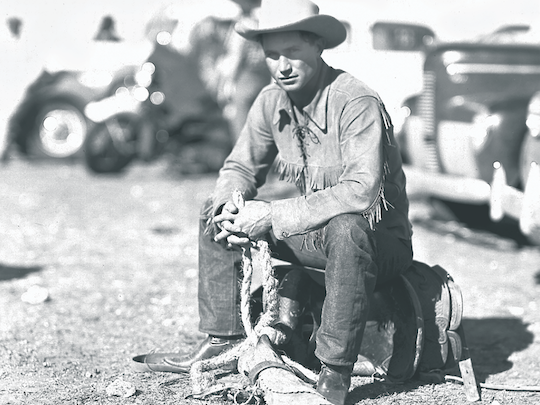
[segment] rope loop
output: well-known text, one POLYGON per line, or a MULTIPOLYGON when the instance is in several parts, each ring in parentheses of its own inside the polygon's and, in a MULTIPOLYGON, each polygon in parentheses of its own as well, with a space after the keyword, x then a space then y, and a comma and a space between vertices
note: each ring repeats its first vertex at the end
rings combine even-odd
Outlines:
MULTIPOLYGON (((245 352, 256 345, 258 339, 262 334, 266 334, 274 344, 278 344, 284 340, 283 333, 272 327, 278 317, 279 307, 279 301, 277 292, 279 285, 271 261, 271 252, 266 240, 259 240, 253 243, 257 253, 255 260, 261 268, 263 284, 263 313, 254 327, 251 322, 251 290, 254 267, 254 258, 252 254, 252 243, 242 246, 242 270, 243 278, 241 288, 241 318, 247 339, 242 343, 216 357, 194 363, 191 368, 191 377, 193 390, 199 393, 216 382, 212 372, 222 366, 233 364, 245 352)), ((241 208, 246 204, 241 192, 235 191, 233 195, 233 201, 237 207, 241 208)))

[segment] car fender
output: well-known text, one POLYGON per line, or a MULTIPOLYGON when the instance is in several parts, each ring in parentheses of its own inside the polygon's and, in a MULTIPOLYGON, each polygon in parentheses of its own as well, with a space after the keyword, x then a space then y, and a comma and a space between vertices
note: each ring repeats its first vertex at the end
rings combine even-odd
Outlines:
POLYGON ((504 166, 506 171, 508 184, 515 187, 520 187, 520 157, 526 129, 525 123, 527 100, 510 100, 499 108, 491 109, 491 114, 493 124, 489 126, 488 132, 485 143, 477 150, 475 157, 477 167, 481 178, 487 181, 491 181, 493 174, 493 166, 494 162, 498 161, 504 166))
POLYGON ((527 184, 528 179, 531 166, 531 164, 536 163, 540 164, 540 136, 534 137, 531 134, 528 130, 523 140, 521 148, 520 163, 520 173, 521 181, 523 185, 527 184))

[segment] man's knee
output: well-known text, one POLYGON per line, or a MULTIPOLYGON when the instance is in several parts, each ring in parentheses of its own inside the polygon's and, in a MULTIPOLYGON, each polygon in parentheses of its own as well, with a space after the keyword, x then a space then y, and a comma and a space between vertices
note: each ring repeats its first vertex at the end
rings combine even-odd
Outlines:
POLYGON ((363 216, 356 214, 342 214, 331 219, 326 227, 325 237, 327 242, 342 243, 346 243, 352 241, 363 242, 367 242, 371 243, 374 236, 367 220, 363 216))

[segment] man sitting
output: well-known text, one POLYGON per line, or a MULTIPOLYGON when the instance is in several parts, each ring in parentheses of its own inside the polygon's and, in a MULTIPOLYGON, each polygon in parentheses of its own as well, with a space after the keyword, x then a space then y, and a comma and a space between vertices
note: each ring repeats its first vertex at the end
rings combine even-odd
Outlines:
POLYGON ((209 335, 199 347, 189 354, 153 354, 146 357, 144 362, 163 366, 155 369, 187 373, 194 362, 217 355, 241 341, 244 333, 239 313, 239 275, 242 253, 236 246, 265 237, 275 257, 292 263, 324 269, 326 294, 323 305, 321 324, 317 332, 315 354, 322 364, 317 390, 333 404, 343 404, 350 387, 351 371, 359 353, 371 299, 376 286, 402 274, 412 263, 411 228, 402 162, 393 134, 390 119, 378 94, 356 78, 345 72, 328 66, 321 57, 323 50, 336 47, 346 39, 346 30, 343 24, 332 16, 319 14, 317 6, 308 0, 263 0, 257 28, 237 24, 236 31, 249 40, 257 41, 263 49, 267 65, 274 82, 262 90, 250 111, 246 123, 234 148, 221 169, 214 192, 203 208, 199 244, 199 295, 200 331, 209 335), (275 161, 281 179, 296 183, 301 196, 266 202, 253 200, 275 161), (242 191, 246 206, 236 206, 231 198, 234 190, 242 191))

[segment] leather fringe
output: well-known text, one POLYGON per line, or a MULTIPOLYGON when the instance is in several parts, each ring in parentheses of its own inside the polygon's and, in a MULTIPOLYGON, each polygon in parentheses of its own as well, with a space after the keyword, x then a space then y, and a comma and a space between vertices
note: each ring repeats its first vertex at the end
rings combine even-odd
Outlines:
POLYGON ((213 215, 212 217, 213 205, 211 198, 206 204, 201 211, 200 215, 201 219, 205 220, 206 225, 204 229, 204 235, 209 235, 213 237, 218 234, 218 228, 213 222, 213 215))
POLYGON ((341 173, 341 167, 331 168, 308 167, 297 165, 284 161, 278 157, 276 164, 276 171, 279 175, 279 180, 283 180, 295 184, 301 193, 305 195, 307 191, 315 191, 324 189, 338 184, 341 173))
POLYGON ((378 196, 370 207, 361 214, 368 222, 372 230, 374 230, 377 223, 381 221, 383 213, 383 209, 388 212, 389 207, 393 207, 385 198, 384 190, 386 179, 390 172, 390 167, 388 161, 388 156, 387 147, 393 147, 392 143, 393 135, 393 125, 390 117, 383 103, 379 100, 379 108, 385 132, 385 142, 383 144, 383 173, 379 189, 378 196))
POLYGON ((324 227, 310 232, 304 235, 300 249, 301 251, 305 249, 308 252, 312 252, 322 248, 324 244, 325 240, 325 236, 324 227))

